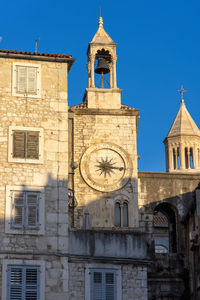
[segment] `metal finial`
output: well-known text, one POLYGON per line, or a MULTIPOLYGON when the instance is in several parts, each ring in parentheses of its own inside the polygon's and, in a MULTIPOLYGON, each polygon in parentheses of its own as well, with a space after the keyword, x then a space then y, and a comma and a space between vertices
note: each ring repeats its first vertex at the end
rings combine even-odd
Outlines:
POLYGON ((35 40, 35 53, 37 53, 37 44, 38 40, 35 40))
POLYGON ((99 17, 99 22, 98 23, 99 27, 103 27, 103 18, 101 17, 99 17))
POLYGON ((183 101, 183 93, 188 91, 183 89, 183 85, 181 85, 181 89, 176 91, 179 92, 181 95, 181 101, 183 101))

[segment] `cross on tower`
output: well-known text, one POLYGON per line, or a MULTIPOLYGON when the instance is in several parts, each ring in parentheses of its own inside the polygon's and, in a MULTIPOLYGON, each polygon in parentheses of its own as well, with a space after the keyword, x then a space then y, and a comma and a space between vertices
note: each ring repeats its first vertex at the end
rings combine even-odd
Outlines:
POLYGON ((183 93, 186 92, 187 92, 187 91, 183 89, 183 85, 181 85, 181 89, 176 91, 179 92, 181 95, 181 100, 183 100, 183 93))

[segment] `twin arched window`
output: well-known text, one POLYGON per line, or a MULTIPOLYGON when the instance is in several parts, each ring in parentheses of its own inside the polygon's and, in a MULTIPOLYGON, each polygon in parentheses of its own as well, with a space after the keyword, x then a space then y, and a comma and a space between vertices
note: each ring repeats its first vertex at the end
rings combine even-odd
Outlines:
POLYGON ((115 218, 114 225, 117 227, 128 227, 128 203, 126 201, 122 202, 120 201, 115 203, 115 218))

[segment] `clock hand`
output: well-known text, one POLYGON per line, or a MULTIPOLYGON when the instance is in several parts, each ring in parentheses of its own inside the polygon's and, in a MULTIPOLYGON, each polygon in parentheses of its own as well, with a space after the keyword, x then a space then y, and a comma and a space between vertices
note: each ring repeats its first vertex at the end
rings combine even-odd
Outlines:
POLYGON ((122 167, 118 167, 110 166, 110 169, 116 169, 120 171, 124 170, 124 168, 122 167))

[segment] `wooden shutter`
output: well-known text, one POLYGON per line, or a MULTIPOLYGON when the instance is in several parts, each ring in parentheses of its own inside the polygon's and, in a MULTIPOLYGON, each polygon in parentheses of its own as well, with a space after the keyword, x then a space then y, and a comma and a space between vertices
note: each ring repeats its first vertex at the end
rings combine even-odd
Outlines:
POLYGON ((26 201, 27 205, 25 206, 27 207, 26 214, 26 221, 27 227, 29 227, 33 228, 38 226, 39 220, 39 193, 37 193, 27 192, 26 197, 26 201))
POLYGON ((26 93, 27 91, 27 67, 23 66, 17 66, 16 69, 17 75, 16 77, 17 81, 16 85, 17 89, 17 93, 26 93))
POLYGON ((23 286, 23 271, 21 267, 8 266, 7 279, 7 295, 8 295, 7 299, 10 300, 22 300, 23 286))
POLYGON ((37 68, 35 67, 28 67, 27 70, 27 92, 30 94, 37 94, 37 68))
POLYGON ((91 300, 115 300, 117 299, 117 295, 116 276, 116 271, 114 270, 100 269, 95 269, 91 270, 91 300))
POLYGON ((39 267, 26 267, 26 275, 25 283, 26 287, 25 298, 27 300, 39 300, 39 267))
POLYGON ((25 207, 24 198, 24 193, 22 192, 12 192, 12 225, 13 227, 17 227, 19 228, 23 227, 24 223, 24 211, 25 207))
POLYGON ((7 299, 10 300, 39 300, 40 298, 40 267, 22 266, 8 266, 7 285, 7 299))
POLYGON ((103 283, 102 272, 97 272, 95 270, 92 274, 92 300, 101 300, 105 299, 103 297, 103 283))
POLYGON ((26 134, 26 158, 35 159, 39 159, 39 132, 37 131, 27 131, 26 134))
POLYGON ((25 132, 23 131, 13 131, 13 157, 18 158, 25 158, 25 132))
POLYGON ((115 281, 115 273, 113 272, 105 272, 105 300, 113 300, 117 299, 115 297, 116 290, 115 281))

